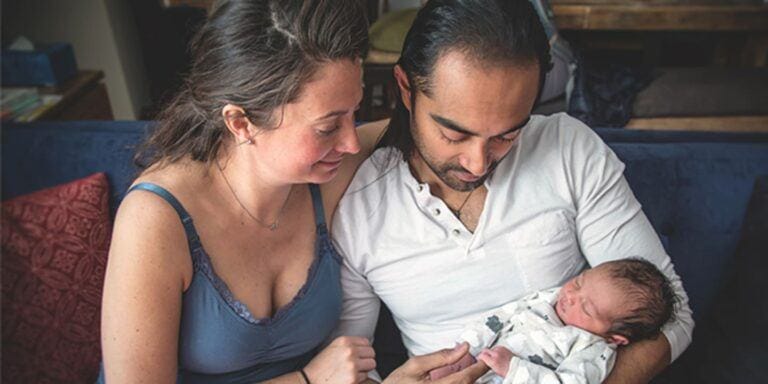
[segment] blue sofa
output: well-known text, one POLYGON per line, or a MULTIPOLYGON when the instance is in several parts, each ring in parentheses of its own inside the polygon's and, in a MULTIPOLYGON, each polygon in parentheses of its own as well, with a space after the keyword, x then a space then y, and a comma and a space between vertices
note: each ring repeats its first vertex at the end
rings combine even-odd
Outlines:
MULTIPOLYGON (((626 177, 663 242, 685 284, 697 325, 715 310, 713 302, 723 282, 725 270, 739 242, 743 218, 757 177, 768 175, 768 134, 741 134, 637 131, 614 129, 595 129, 626 164, 626 177)), ((100 171, 107 172, 112 192, 111 206, 114 212, 124 192, 137 172, 132 163, 132 153, 150 125, 146 122, 43 122, 30 124, 5 124, 2 130, 2 200, 7 199, 36 190, 73 180, 100 171)), ((389 313, 385 309, 381 315, 376 344, 380 370, 387 372, 406 358, 389 313)), ((704 382, 707 378, 692 376, 700 364, 697 360, 697 349, 706 346, 707 338, 697 339, 694 333, 694 345, 657 381, 678 382, 704 382)))

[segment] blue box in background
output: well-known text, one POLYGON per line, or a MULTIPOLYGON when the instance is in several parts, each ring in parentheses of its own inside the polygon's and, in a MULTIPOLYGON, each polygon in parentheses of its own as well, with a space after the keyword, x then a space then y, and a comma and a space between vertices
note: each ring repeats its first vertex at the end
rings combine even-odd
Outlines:
POLYGON ((56 85, 76 75, 77 69, 73 50, 71 44, 65 43, 54 43, 49 45, 41 46, 32 51, 2 49, 2 86, 51 86, 56 85))

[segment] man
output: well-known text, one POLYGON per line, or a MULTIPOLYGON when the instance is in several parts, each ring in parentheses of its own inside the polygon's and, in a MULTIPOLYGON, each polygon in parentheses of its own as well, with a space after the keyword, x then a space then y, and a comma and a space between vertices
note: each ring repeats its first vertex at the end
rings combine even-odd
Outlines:
POLYGON ((611 260, 636 256, 650 260, 668 276, 681 300, 676 309, 676 319, 665 326, 662 337, 620 348, 616 365, 607 382, 647 382, 689 345, 694 324, 682 283, 622 174, 623 164, 589 128, 567 115, 535 116, 529 115, 539 96, 549 61, 547 38, 528 0, 432 0, 420 11, 404 43, 402 56, 394 71, 401 99, 377 151, 360 167, 336 213, 333 230, 336 245, 345 258, 342 277, 345 299, 339 333, 372 338, 379 310, 379 297, 390 308, 410 355, 421 355, 452 346, 463 326, 481 314, 534 291, 560 285, 584 269, 611 260))

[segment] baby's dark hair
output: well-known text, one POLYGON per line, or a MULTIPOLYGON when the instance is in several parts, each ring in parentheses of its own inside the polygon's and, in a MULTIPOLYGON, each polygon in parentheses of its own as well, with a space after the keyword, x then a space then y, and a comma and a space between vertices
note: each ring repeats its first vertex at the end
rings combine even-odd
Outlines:
POLYGON ((604 266, 608 268, 611 277, 625 290, 628 302, 637 303, 629 314, 614 321, 607 334, 623 335, 631 342, 654 338, 659 334, 663 325, 674 317, 674 308, 678 299, 669 280, 653 263, 641 258, 629 258, 605 263, 604 266))

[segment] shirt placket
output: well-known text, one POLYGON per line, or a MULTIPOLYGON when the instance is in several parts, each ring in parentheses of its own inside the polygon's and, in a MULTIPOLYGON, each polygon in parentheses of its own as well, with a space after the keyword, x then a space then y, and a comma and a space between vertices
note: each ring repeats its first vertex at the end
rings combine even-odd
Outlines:
MULTIPOLYGON (((462 249, 462 253, 466 256, 470 256, 472 253, 471 249, 475 236, 472 232, 468 231, 461 221, 454 215, 442 199, 432 196, 428 183, 417 183, 414 187, 414 192, 416 195, 416 200, 420 207, 422 212, 430 217, 431 220, 439 224, 443 229, 447 236, 447 240, 452 241, 462 249)), ((480 251, 476 249, 474 252, 480 251)))

